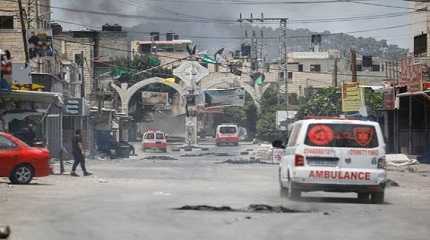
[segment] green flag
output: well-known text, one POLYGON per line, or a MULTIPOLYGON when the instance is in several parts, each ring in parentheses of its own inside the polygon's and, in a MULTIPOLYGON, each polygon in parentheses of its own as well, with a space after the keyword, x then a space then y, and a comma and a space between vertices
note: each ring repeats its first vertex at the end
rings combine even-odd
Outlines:
POLYGON ((128 71, 125 67, 117 66, 112 69, 112 76, 114 79, 118 79, 126 75, 127 73, 128 75, 128 71))
POLYGON ((213 58, 208 55, 209 54, 205 54, 201 56, 201 60, 202 59, 204 63, 213 64, 217 64, 217 61, 213 58))
POLYGON ((149 65, 152 66, 158 66, 162 63, 161 62, 157 57, 150 55, 148 56, 148 60, 147 60, 149 65))
POLYGON ((265 80, 265 75, 262 73, 256 73, 255 76, 255 84, 259 85, 263 85, 263 84, 265 80))

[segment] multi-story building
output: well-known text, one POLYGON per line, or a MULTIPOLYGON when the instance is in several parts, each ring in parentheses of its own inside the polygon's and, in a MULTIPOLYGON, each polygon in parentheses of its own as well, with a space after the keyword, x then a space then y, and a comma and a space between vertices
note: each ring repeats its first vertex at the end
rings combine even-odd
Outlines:
POLYGON ((429 1, 419 0, 410 0, 410 7, 415 10, 410 15, 410 46, 411 52, 397 63, 391 64, 387 76, 384 100, 385 116, 385 135, 388 140, 387 144, 389 151, 414 155, 420 155, 424 159, 430 162, 430 152, 428 149, 428 142, 430 142, 430 79, 429 75, 430 53, 430 12, 429 14, 430 5, 429 1))
POLYGON ((131 53, 133 56, 137 56, 141 54, 151 54, 156 55, 159 60, 160 60, 162 65, 167 64, 171 62, 177 62, 176 64, 172 64, 173 67, 179 65, 178 60, 185 58, 189 56, 189 54, 187 50, 187 46, 191 48, 192 40, 184 40, 179 38, 179 35, 172 33, 167 33, 165 39, 161 40, 159 32, 153 32, 149 38, 137 41, 131 41, 131 53))

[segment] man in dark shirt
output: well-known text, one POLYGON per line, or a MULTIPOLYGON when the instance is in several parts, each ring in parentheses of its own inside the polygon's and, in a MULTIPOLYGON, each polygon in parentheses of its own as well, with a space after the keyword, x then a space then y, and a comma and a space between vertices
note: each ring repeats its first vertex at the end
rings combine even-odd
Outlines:
POLYGON ((79 175, 75 172, 78 165, 80 164, 83 172, 84 176, 88 176, 92 175, 91 173, 86 170, 85 163, 85 158, 83 148, 81 132, 78 128, 72 141, 72 154, 74 158, 74 162, 72 167, 71 176, 75 176, 78 177, 79 175))

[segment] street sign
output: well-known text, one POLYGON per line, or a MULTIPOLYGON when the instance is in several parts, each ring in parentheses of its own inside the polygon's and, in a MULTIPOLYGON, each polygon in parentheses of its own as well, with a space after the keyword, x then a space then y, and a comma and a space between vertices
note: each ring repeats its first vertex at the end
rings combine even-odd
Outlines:
POLYGON ((358 83, 349 83, 347 84, 343 84, 342 89, 342 111, 345 112, 359 112, 362 105, 360 88, 358 83))
POLYGON ((65 100, 64 110, 64 114, 66 115, 73 116, 82 116, 83 114, 83 102, 81 98, 70 98, 65 100))
POLYGON ((186 83, 186 85, 187 85, 191 87, 196 83, 200 82, 200 80, 207 76, 209 74, 209 70, 206 68, 202 66, 197 62, 193 61, 184 61, 178 68, 174 69, 173 74, 178 77, 186 83))
POLYGON ((203 96, 204 94, 204 97, 205 107, 210 108, 210 107, 231 106, 237 106, 241 107, 244 106, 245 102, 245 90, 242 88, 232 88, 228 89, 213 89, 205 90, 203 96))

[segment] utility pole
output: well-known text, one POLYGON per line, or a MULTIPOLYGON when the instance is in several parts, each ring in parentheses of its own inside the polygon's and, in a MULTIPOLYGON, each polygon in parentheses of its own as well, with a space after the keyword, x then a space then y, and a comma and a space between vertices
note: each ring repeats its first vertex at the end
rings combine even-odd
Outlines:
POLYGON ((84 98, 85 96, 85 84, 84 67, 84 53, 85 52, 81 51, 80 56, 80 61, 82 61, 78 64, 80 64, 79 68, 80 66, 81 82, 81 98, 84 98))
POLYGON ((332 86, 336 88, 338 87, 338 60, 337 55, 334 60, 333 78, 332 86))
POLYGON ((351 64, 352 78, 352 82, 357 82, 357 70, 356 55, 356 51, 352 49, 350 50, 351 52, 351 64))
MULTIPOLYGON (((245 21, 250 23, 259 22, 263 23, 264 22, 279 22, 280 24, 279 31, 280 29, 280 64, 282 69, 283 75, 282 81, 282 85, 284 85, 284 90, 285 92, 283 96, 284 98, 282 103, 285 105, 284 110, 288 112, 288 61, 287 38, 287 26, 288 18, 268 18, 264 17, 263 12, 260 18, 254 18, 251 13, 250 18, 242 18, 242 13, 238 22, 242 23, 245 21)), ((288 127, 284 134, 286 139, 288 135, 288 127)), ((278 96, 282 94, 281 91, 281 86, 279 91, 278 96)), ((279 102, 283 98, 279 97, 279 102)))
POLYGON ((20 16, 21 30, 22 34, 25 56, 25 65, 27 66, 29 63, 29 57, 28 48, 27 35, 25 23, 23 13, 24 15, 24 10, 22 4, 22 0, 18 0, 19 16, 20 16))

